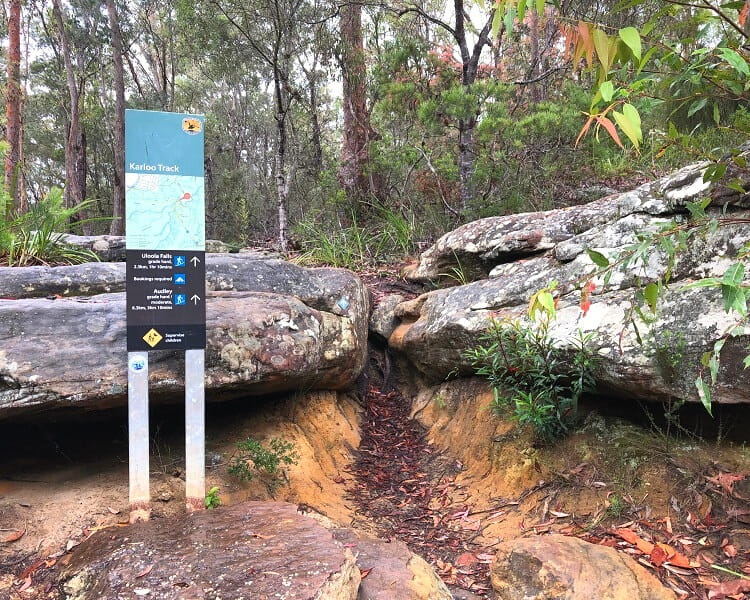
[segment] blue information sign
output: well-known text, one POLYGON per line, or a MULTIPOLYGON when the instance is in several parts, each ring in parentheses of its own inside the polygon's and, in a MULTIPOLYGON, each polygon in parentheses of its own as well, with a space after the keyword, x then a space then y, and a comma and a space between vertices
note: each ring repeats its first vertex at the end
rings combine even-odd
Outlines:
POLYGON ((126 226, 128 351, 159 349, 205 349, 205 211, 203 159, 204 155, 204 118, 199 115, 133 110, 127 110, 125 116, 126 226))

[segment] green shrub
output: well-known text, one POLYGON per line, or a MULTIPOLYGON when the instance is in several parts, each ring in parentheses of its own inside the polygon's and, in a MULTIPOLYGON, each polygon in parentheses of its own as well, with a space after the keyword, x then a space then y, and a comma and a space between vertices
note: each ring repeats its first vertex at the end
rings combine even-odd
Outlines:
POLYGON ((413 214, 406 217, 401 211, 376 203, 373 213, 368 215, 366 227, 352 215, 351 225, 343 227, 337 224, 312 221, 301 222, 297 227, 297 231, 303 252, 299 260, 304 263, 315 263, 353 269, 376 263, 402 258, 415 250, 416 225, 413 214))
POLYGON ((221 505, 221 500, 218 494, 219 488, 218 486, 215 486, 210 489, 206 495, 205 500, 205 507, 209 510, 217 508, 221 505))
POLYGON ((554 312, 544 313, 527 323, 516 320, 493 320, 487 332, 481 336, 479 346, 467 352, 477 374, 486 376, 494 392, 493 411, 499 414, 508 414, 521 425, 532 429, 539 440, 546 443, 565 436, 577 416, 578 402, 582 394, 592 390, 595 384, 592 374, 594 358, 587 348, 590 336, 581 334, 574 340, 572 354, 555 346, 549 334, 550 323, 554 312))
POLYGON ((90 206, 93 201, 86 201, 70 208, 65 208, 63 204, 63 192, 58 188, 52 188, 41 201, 32 204, 28 212, 16 215, 11 211, 6 198, 3 199, 6 209, 0 217, 0 262, 10 266, 24 266, 40 264, 76 264, 99 260, 97 256, 89 250, 64 243, 64 232, 70 228, 70 220, 74 215, 90 206))
POLYGON ((228 468, 229 473, 245 481, 250 481, 259 473, 264 473, 270 476, 273 481, 277 481, 279 476, 279 467, 283 464, 289 465, 297 463, 298 455, 292 443, 276 438, 270 440, 268 447, 264 447, 260 442, 248 436, 247 439, 240 441, 236 444, 238 451, 233 458, 233 462, 228 468))

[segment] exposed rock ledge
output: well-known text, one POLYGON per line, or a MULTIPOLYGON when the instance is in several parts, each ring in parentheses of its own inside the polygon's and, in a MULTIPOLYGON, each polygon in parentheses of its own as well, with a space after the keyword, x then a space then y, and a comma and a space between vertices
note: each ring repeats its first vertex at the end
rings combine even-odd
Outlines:
MULTIPOLYGON (((694 384, 701 358, 737 319, 724 311, 721 293, 716 287, 682 290, 686 283, 711 277, 720 277, 750 238, 749 196, 714 189, 702 179, 703 165, 686 168, 636 190, 567 209, 482 219, 446 234, 424 253, 411 278, 417 280, 438 279, 452 268, 460 269, 468 279, 482 279, 453 288, 437 290, 396 306, 393 314, 401 321, 389 338, 390 346, 401 351, 426 379, 437 382, 453 374, 469 374, 473 368, 463 352, 477 345, 492 317, 523 316, 531 294, 555 280, 561 283, 558 317, 551 332, 558 345, 570 348, 577 329, 594 335, 589 347, 602 359, 597 377, 602 390, 615 395, 646 399, 698 401, 694 384), (731 217, 734 221, 707 235, 694 237, 688 249, 678 253, 671 284, 653 317, 644 320, 631 308, 637 277, 643 284, 654 279, 665 267, 665 257, 659 253, 627 274, 616 272, 606 287, 599 280, 586 315, 579 307, 581 283, 597 269, 585 251, 592 248, 612 258, 637 241, 637 232, 657 230, 672 218, 681 223, 687 219, 686 203, 713 194, 722 204, 708 210, 731 217)), ((742 361, 750 341, 750 328, 725 343, 714 401, 729 403, 750 402, 750 370, 744 370, 742 361)), ((745 284, 750 283, 750 269, 746 269, 745 284)))
MULTIPOLYGON (((206 388, 209 400, 298 389, 344 389, 352 385, 365 365, 368 312, 368 292, 356 275, 341 269, 306 269, 281 261, 233 254, 210 256, 207 267, 207 321, 206 388), (349 305, 343 310, 337 301, 347 297, 349 305)), ((124 404, 127 399, 125 293, 99 293, 123 288, 124 267, 105 263, 73 267, 0 268, 0 388, 0 420, 22 413, 61 407, 99 409, 124 404), (97 294, 83 297, 59 297, 76 294, 97 294)), ((182 352, 151 352, 150 368, 151 392, 155 400, 177 397, 183 386, 182 352)))
POLYGON ((270 502, 248 502, 217 510, 99 531, 77 548, 60 578, 69 600, 96 600, 103 598, 143 597, 171 600, 189 598, 255 600, 276 598, 290 600, 450 600, 452 596, 431 567, 399 542, 385 542, 345 528, 326 529, 315 519, 298 513, 295 505, 270 502), (373 570, 372 576, 362 581, 360 569, 373 570))

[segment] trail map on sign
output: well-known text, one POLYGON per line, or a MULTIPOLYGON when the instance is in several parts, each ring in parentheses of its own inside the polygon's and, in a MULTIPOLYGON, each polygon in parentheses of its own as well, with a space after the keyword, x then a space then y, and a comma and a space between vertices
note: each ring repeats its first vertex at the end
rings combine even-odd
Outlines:
POLYGON ((132 249, 167 250, 178 248, 184 250, 203 250, 205 246, 205 218, 204 179, 200 177, 173 175, 126 173, 126 186, 127 192, 126 217, 128 232, 128 247, 132 249))

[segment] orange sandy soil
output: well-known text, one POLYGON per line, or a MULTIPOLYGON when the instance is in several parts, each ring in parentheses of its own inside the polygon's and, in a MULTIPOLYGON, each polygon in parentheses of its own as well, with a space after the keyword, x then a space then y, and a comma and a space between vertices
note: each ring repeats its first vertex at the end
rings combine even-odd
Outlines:
MULTIPOLYGON (((555 447, 536 447, 529 435, 492 415, 489 406, 492 397, 480 381, 463 381, 414 391, 412 414, 427 427, 428 447, 454 465, 449 476, 427 477, 424 485, 443 486, 433 491, 433 506, 441 516, 441 527, 465 530, 473 545, 454 559, 434 564, 444 579, 455 586, 462 583, 462 570, 469 572, 501 541, 555 530, 617 547, 648 567, 683 598, 708 598, 714 583, 739 578, 716 567, 740 574, 750 573, 750 451, 743 444, 707 442, 685 435, 675 440, 625 420, 589 415, 579 430, 555 447), (643 551, 656 542, 674 550, 673 562, 643 551)), ((128 520, 127 445, 123 412, 111 421, 0 427, 0 599, 61 598, 53 578, 56 569, 85 537, 98 529, 124 523, 128 520)), ((351 467, 359 438, 361 408, 352 396, 333 393, 308 393, 285 398, 255 399, 209 406, 207 436, 207 487, 218 486, 223 505, 251 499, 275 499, 299 503, 340 523, 377 531, 377 525, 359 513, 349 491, 355 488, 351 467), (250 436, 262 441, 277 437, 293 442, 300 457, 297 464, 284 468, 280 486, 263 477, 242 483, 225 472, 235 450, 235 442, 250 436)), ((152 518, 184 513, 183 447, 179 408, 160 408, 152 416, 152 518)))

